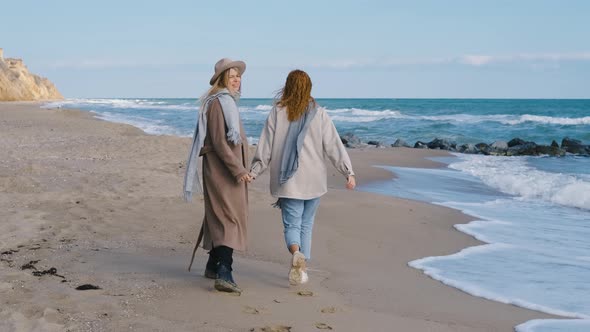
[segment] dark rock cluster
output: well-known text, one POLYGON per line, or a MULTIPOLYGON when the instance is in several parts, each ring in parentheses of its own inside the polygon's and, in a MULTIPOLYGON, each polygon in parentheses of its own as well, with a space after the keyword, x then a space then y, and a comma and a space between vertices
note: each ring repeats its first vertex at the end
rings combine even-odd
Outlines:
MULTIPOLYGON (((508 142, 502 141, 496 141, 490 144, 484 142, 475 144, 466 144, 458 145, 457 143, 444 139, 436 138, 429 142, 418 141, 412 146, 402 139, 398 139, 390 146, 395 147, 410 147, 422 149, 429 149, 444 150, 469 154, 479 154, 504 156, 535 155, 563 156, 567 154, 571 154, 585 156, 590 156, 590 145, 584 144, 579 140, 566 137, 561 140, 561 146, 554 139, 550 145, 543 145, 530 141, 526 141, 519 138, 514 138, 508 142)), ((346 133, 340 137, 344 145, 349 148, 357 148, 369 146, 383 147, 387 146, 383 142, 371 140, 364 144, 360 138, 351 133, 346 133)))

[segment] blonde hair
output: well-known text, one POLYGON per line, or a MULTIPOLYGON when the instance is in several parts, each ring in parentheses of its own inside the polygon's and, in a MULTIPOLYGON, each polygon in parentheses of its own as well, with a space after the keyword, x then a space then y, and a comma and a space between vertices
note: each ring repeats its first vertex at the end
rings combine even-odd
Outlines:
MULTIPOLYGON (((225 70, 217 77, 213 84, 200 98, 201 102, 205 100, 206 98, 219 92, 219 91, 228 87, 230 69, 234 69, 241 78, 241 74, 239 68, 233 67, 225 70)), ((241 92, 241 84, 239 90, 241 92)))
POLYGON ((301 70, 293 70, 288 75, 284 86, 277 94, 275 98, 277 106, 286 107, 287 109, 288 120, 292 122, 297 120, 306 112, 308 104, 311 102, 315 104, 315 100, 311 95, 312 83, 308 74, 301 70))

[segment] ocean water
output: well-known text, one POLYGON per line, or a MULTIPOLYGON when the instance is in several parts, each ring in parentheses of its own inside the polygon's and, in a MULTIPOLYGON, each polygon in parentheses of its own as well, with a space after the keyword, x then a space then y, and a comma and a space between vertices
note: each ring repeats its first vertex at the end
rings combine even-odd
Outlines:
POLYGON ((590 158, 571 157, 561 158, 537 157, 501 157, 457 154, 456 160, 447 158, 438 161, 450 162, 446 168, 427 169, 378 166, 392 171, 398 176, 395 180, 365 185, 362 190, 434 203, 460 210, 476 218, 474 222, 454 226, 460 231, 473 236, 487 244, 468 248, 449 256, 429 257, 410 262, 410 266, 422 270, 432 278, 476 296, 580 320, 535 321, 518 327, 518 331, 590 331, 590 158), (564 164, 569 164, 565 172, 560 172, 564 164))
MULTIPOLYGON (((448 256, 424 258, 407 263, 437 280, 476 296, 571 318, 563 320, 533 320, 515 327, 517 331, 535 332, 556 331, 590 331, 590 158, 573 156, 559 157, 506 157, 456 154, 456 157, 437 159, 448 166, 438 169, 418 169, 375 165, 395 172, 398 177, 394 180, 363 185, 360 190, 430 202, 460 210, 477 218, 472 223, 455 226, 460 231, 471 235, 486 243, 448 256)), ((568 136, 590 144, 590 100, 534 100, 318 99, 334 121, 340 133, 353 132, 365 141, 374 140, 390 143, 401 137, 412 145, 416 140, 429 141, 436 137, 449 139, 461 144, 508 140, 518 137, 545 145, 568 136)), ((49 108, 60 107, 88 110, 105 120, 132 124, 151 134, 191 136, 194 129, 198 107, 195 99, 72 99, 44 105, 49 108)), ((241 99, 240 108, 249 141, 255 143, 271 107, 271 99, 241 99)))
MULTIPOLYGON (((318 99, 318 103, 327 110, 341 133, 351 132, 366 140, 376 140, 391 144, 399 137, 412 144, 418 140, 431 140, 436 137, 449 139, 458 143, 492 142, 496 140, 509 140, 516 137, 547 145, 553 140, 560 142, 565 135, 590 143, 590 100, 504 100, 450 99, 318 99)), ((198 108, 197 99, 71 99, 45 105, 48 107, 68 107, 92 111, 105 120, 127 123, 138 127, 151 134, 164 134, 190 136, 193 132, 198 108)), ((252 140, 256 141, 272 104, 271 99, 241 99, 240 106, 245 129, 252 140)))

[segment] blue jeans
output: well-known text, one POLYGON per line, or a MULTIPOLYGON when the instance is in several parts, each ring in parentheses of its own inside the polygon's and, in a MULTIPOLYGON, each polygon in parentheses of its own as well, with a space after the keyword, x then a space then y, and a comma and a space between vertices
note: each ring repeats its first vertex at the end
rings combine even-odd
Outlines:
POLYGON ((310 252, 311 254, 312 231, 316 212, 320 201, 320 197, 312 199, 306 200, 287 198, 281 198, 281 209, 284 228, 284 235, 287 248, 292 245, 295 244, 299 246, 301 251, 308 260, 311 258, 310 252))

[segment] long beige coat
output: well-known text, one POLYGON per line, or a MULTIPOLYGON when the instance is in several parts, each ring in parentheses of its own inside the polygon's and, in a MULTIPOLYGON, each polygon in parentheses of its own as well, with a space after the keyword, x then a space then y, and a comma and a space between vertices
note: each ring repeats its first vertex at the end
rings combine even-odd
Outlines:
POLYGON ((220 102, 216 99, 210 103, 208 114, 207 133, 200 155, 203 156, 202 164, 205 213, 202 229, 203 233, 203 248, 208 250, 221 245, 241 251, 246 250, 247 242, 248 196, 247 182, 237 182, 240 177, 248 173, 249 165, 247 138, 241 120, 240 123, 242 140, 243 144, 235 145, 227 141, 226 134, 227 130, 220 102))

